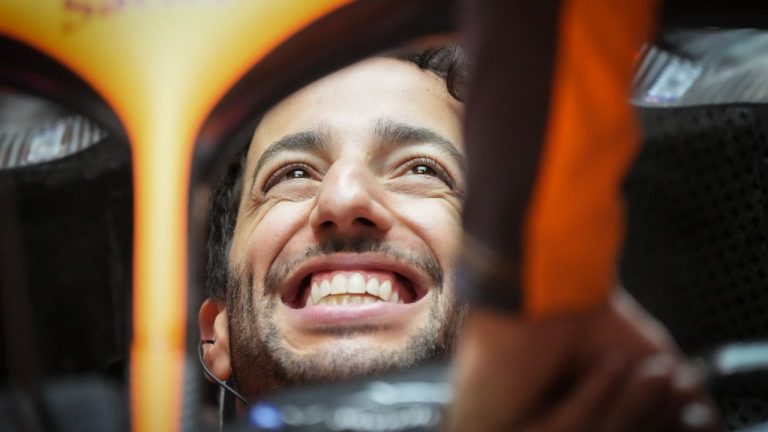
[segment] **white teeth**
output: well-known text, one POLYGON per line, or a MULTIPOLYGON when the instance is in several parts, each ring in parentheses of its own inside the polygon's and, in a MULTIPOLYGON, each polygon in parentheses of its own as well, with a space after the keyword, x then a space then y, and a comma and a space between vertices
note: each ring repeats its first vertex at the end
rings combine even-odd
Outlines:
POLYGON ((390 296, 392 293, 392 286, 391 281, 387 280, 380 284, 378 296, 383 300, 385 301, 389 301, 390 296))
POLYGON ((348 280, 347 288, 347 292, 351 294, 364 294, 366 291, 366 287, 365 280, 362 274, 358 273, 354 273, 348 280))
POLYGON ((393 292, 391 295, 390 299, 389 297, 389 302, 394 303, 399 303, 399 296, 397 292, 393 292))
POLYGON ((330 295, 331 291, 331 285, 329 281, 327 280, 323 280, 320 285, 320 294, 321 298, 330 295))
POLYGON ((338 275, 334 276, 331 282, 331 287, 330 294, 342 294, 347 292, 347 282, 345 277, 340 274, 336 274, 338 275))
POLYGON ((398 304, 404 304, 403 300, 399 298, 398 292, 393 289, 391 280, 380 281, 373 276, 366 282, 363 273, 356 272, 350 275, 338 273, 331 280, 325 279, 320 282, 312 282, 306 304, 308 306, 321 304, 332 305, 345 305, 368 304, 383 301, 398 304), (366 293, 370 295, 357 295, 366 293), (342 294, 355 294, 349 296, 342 294))
POLYGON ((376 278, 372 277, 368 280, 368 281, 366 285, 366 292, 371 295, 377 297, 379 296, 379 282, 376 278))
POLYGON ((320 286, 315 282, 316 283, 312 283, 310 297, 308 298, 308 302, 312 301, 311 302, 310 304, 315 304, 323 297, 320 286))

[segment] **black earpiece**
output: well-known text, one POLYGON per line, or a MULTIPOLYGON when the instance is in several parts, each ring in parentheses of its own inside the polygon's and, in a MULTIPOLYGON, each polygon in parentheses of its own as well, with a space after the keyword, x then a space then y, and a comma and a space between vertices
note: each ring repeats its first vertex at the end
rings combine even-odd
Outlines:
POLYGON ((217 377, 209 370, 204 361, 203 354, 203 346, 207 344, 215 344, 215 340, 211 339, 200 339, 198 346, 198 355, 199 361, 203 369, 205 375, 211 379, 215 382, 222 388, 237 398, 246 405, 250 405, 250 402, 238 392, 228 385, 223 381, 217 377))

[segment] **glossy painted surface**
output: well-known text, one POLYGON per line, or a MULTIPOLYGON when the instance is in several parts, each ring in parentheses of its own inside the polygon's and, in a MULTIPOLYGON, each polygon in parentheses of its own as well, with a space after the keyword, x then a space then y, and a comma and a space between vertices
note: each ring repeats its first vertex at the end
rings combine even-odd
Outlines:
POLYGON ((181 382, 185 336, 188 187, 191 155, 198 130, 209 111, 226 90, 248 69, 277 44, 314 19, 343 4, 346 0, 283 0, 279 1, 229 0, 48 0, 28 1, 0 0, 0 34, 30 45, 51 56, 86 80, 110 105, 120 119, 130 139, 133 156, 135 205, 134 274, 133 304, 134 324, 131 366, 132 417, 134 431, 178 431, 181 382))

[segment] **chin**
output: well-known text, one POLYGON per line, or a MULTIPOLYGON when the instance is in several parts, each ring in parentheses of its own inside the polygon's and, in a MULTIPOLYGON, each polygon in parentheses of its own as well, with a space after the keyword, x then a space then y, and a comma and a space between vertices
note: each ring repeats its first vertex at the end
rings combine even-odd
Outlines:
POLYGON ((233 364, 238 383, 257 395, 291 386, 334 382, 383 374, 412 368, 433 359, 450 357, 466 309, 454 301, 454 296, 443 297, 432 291, 405 303, 337 305, 317 305, 300 309, 301 316, 296 319, 296 308, 291 308, 278 299, 265 299, 259 310, 240 311, 255 319, 237 319, 232 322, 233 364))
POLYGON ((438 329, 426 326, 414 334, 404 338, 381 338, 381 328, 358 328, 351 331, 334 329, 320 336, 324 341, 316 343, 312 349, 298 352, 286 347, 272 347, 274 356, 292 382, 313 383, 330 382, 380 374, 413 367, 433 358, 445 356, 447 347, 440 336, 438 329))

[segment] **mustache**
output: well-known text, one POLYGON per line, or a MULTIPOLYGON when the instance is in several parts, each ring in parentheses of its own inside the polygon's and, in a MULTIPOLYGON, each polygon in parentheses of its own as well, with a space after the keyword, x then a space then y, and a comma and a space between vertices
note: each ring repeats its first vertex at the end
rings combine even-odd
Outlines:
POLYGON ((272 295, 279 292, 280 288, 285 282, 288 276, 292 274, 296 269, 309 259, 340 253, 376 253, 387 256, 418 269, 429 277, 438 291, 442 289, 444 280, 444 273, 437 260, 433 255, 426 253, 405 252, 377 238, 365 237, 350 238, 330 237, 324 239, 317 245, 309 247, 284 264, 271 266, 264 278, 264 295, 272 295))

